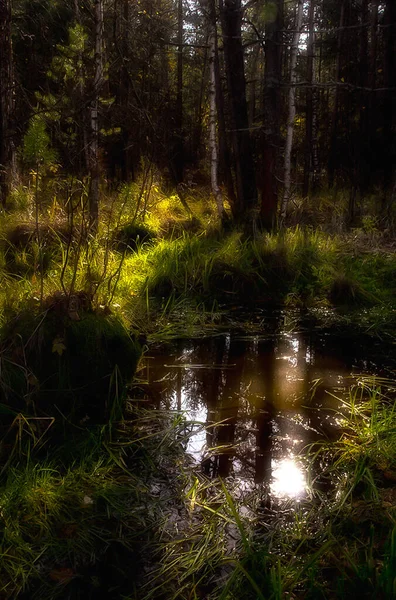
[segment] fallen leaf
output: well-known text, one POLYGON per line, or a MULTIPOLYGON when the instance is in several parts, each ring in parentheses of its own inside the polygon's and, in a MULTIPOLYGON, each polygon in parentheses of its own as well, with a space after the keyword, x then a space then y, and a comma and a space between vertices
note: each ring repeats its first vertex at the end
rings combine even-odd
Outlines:
POLYGON ((65 585, 71 581, 74 577, 75 575, 72 569, 70 568, 61 568, 57 569, 53 569, 49 574, 50 579, 59 583, 60 584, 65 585))
POLYGON ((56 337, 53 342, 52 347, 52 353, 57 353, 60 357, 63 353, 66 349, 63 338, 59 337, 56 337))

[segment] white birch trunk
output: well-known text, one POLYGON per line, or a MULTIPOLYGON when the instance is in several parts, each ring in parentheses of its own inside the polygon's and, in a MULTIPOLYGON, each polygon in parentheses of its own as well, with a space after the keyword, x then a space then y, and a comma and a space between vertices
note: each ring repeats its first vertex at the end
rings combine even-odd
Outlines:
POLYGON ((295 30, 291 50, 290 81, 288 104, 288 115, 284 163, 284 193, 282 201, 280 214, 281 222, 285 218, 290 197, 291 183, 291 156, 293 141, 294 127, 294 123, 296 112, 296 105, 295 101, 296 91, 297 72, 296 71, 298 48, 300 38, 303 13, 303 0, 297 0, 297 8, 295 30))

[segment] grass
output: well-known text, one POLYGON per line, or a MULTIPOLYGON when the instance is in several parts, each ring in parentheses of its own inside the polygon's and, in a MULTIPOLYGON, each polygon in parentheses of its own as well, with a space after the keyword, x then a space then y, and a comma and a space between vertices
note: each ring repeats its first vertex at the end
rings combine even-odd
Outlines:
MULTIPOLYGON (((206 314, 210 330, 213 316, 235 306, 249 305, 249 311, 261 307, 296 307, 315 311, 319 308, 329 309, 344 327, 351 318, 356 328, 362 309, 364 327, 376 335, 394 329, 393 309, 396 286, 396 260, 392 251, 360 236, 331 235, 318 229, 297 226, 279 233, 258 235, 255 240, 246 240, 239 231, 221 232, 207 196, 196 191, 187 199, 194 216, 194 228, 191 232, 186 222, 192 219, 175 195, 166 195, 158 182, 145 189, 144 182, 127 185, 102 200, 99 234, 86 238, 87 224, 81 209, 85 201, 84 188, 78 183, 69 182, 64 200, 61 189, 57 199, 41 203, 39 234, 31 212, 34 202, 26 187, 14 192, 14 213, 0 217, 0 236, 4 241, 0 259, 0 317, 4 322, 19 312, 26 299, 37 298, 39 303, 60 290, 67 294, 82 291, 90 296, 95 307, 103 306, 123 320, 127 328, 151 335, 163 330, 167 336, 174 317, 182 313, 194 329, 194 313, 206 314)), ((199 326, 204 324, 201 316, 199 326)))
POLYGON ((119 598, 135 589, 143 578, 145 568, 154 550, 154 540, 163 520, 164 504, 159 497, 153 496, 152 489, 158 483, 164 490, 169 486, 175 489, 176 473, 170 469, 169 456, 174 460, 181 453, 179 423, 167 415, 134 413, 129 421, 113 422, 111 426, 69 428, 64 440, 47 452, 31 446, 28 436, 23 437, 12 462, 2 474, 0 488, 0 528, 1 532, 0 595, 5 598, 81 598, 106 593, 108 598, 119 598), (143 429, 146 437, 142 442, 143 429))
POLYGON ((186 490, 184 515, 179 513, 179 524, 182 528, 182 535, 173 521, 164 528, 161 565, 152 573, 151 584, 147 598, 209 598, 213 600, 249 599, 318 598, 338 598, 353 597, 390 599, 396 597, 396 504, 395 485, 396 412, 394 404, 394 388, 384 381, 385 393, 376 382, 363 381, 358 387, 353 387, 338 417, 344 432, 340 440, 333 444, 322 443, 312 447, 308 457, 308 461, 321 463, 321 478, 332 482, 328 493, 324 494, 312 488, 311 497, 303 501, 284 500, 282 505, 269 510, 264 503, 263 490, 241 491, 236 481, 219 482, 207 480, 200 474, 190 476, 186 490))
POLYGON ((185 462, 183 447, 186 425, 181 416, 134 409, 132 402, 123 420, 128 365, 132 374, 138 356, 127 353, 139 333, 151 339, 198 335, 219 330, 241 306, 251 314, 259 308, 298 308, 316 315, 320 324, 390 337, 395 335, 396 259, 392 251, 360 236, 356 245, 353 237, 298 227, 248 240, 239 231, 220 232, 206 196, 187 197, 193 216, 187 214, 175 195, 167 195, 154 182, 149 189, 133 183, 103 201, 98 234, 87 236, 87 224, 81 208, 86 194, 77 184, 63 201, 42 202, 40 219, 48 228, 37 235, 28 188, 14 193, 14 214, 0 216, 2 247, 0 251, 1 411, 7 421, 0 449, 0 527, 1 531, 0 598, 82 598, 105 592, 109 598, 220 599, 341 598, 345 597, 390 598, 395 597, 396 541, 395 497, 396 429, 393 391, 366 382, 354 389, 338 417, 344 433, 338 442, 311 448, 311 460, 322 464, 322 479, 333 482, 327 497, 313 491, 310 503, 287 506, 275 515, 267 512, 259 494, 242 494, 229 482, 209 481, 185 462), (102 394, 108 409, 95 421, 94 415, 53 408, 67 387, 69 398, 89 396, 84 384, 72 378, 91 369, 89 379, 108 378, 90 394, 95 414, 98 394, 102 394), (29 224, 27 238, 17 227, 21 222, 29 224), (72 230, 69 236, 60 235, 66 224, 72 230), (20 389, 19 404, 11 397, 20 389), (50 400, 43 409, 44 391, 50 400), (54 383, 53 374, 63 375, 54 383))

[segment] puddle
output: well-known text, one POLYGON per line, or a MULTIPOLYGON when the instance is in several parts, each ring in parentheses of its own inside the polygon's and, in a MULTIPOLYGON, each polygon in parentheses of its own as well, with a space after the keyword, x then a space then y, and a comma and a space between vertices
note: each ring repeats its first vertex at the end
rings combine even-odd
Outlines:
POLYGON ((241 488, 248 490, 263 484, 274 499, 291 498, 298 500, 306 497, 308 487, 315 474, 308 472, 304 459, 304 448, 320 439, 337 439, 340 433, 337 417, 342 406, 342 398, 359 373, 372 374, 378 370, 373 360, 361 355, 363 349, 347 340, 334 340, 327 335, 281 332, 264 337, 227 334, 207 339, 180 341, 165 346, 146 355, 139 375, 146 396, 155 407, 171 411, 183 412, 188 420, 195 422, 186 448, 208 477, 233 477, 241 488))

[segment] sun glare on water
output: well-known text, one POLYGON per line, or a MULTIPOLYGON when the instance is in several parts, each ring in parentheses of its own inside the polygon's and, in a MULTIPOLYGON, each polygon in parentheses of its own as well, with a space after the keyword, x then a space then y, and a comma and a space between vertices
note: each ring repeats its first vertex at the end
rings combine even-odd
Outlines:
POLYGON ((271 484, 271 491, 274 496, 279 497, 299 498, 306 492, 307 486, 304 472, 300 466, 292 459, 288 458, 288 459, 277 460, 273 461, 273 469, 272 474, 273 480, 271 484))

